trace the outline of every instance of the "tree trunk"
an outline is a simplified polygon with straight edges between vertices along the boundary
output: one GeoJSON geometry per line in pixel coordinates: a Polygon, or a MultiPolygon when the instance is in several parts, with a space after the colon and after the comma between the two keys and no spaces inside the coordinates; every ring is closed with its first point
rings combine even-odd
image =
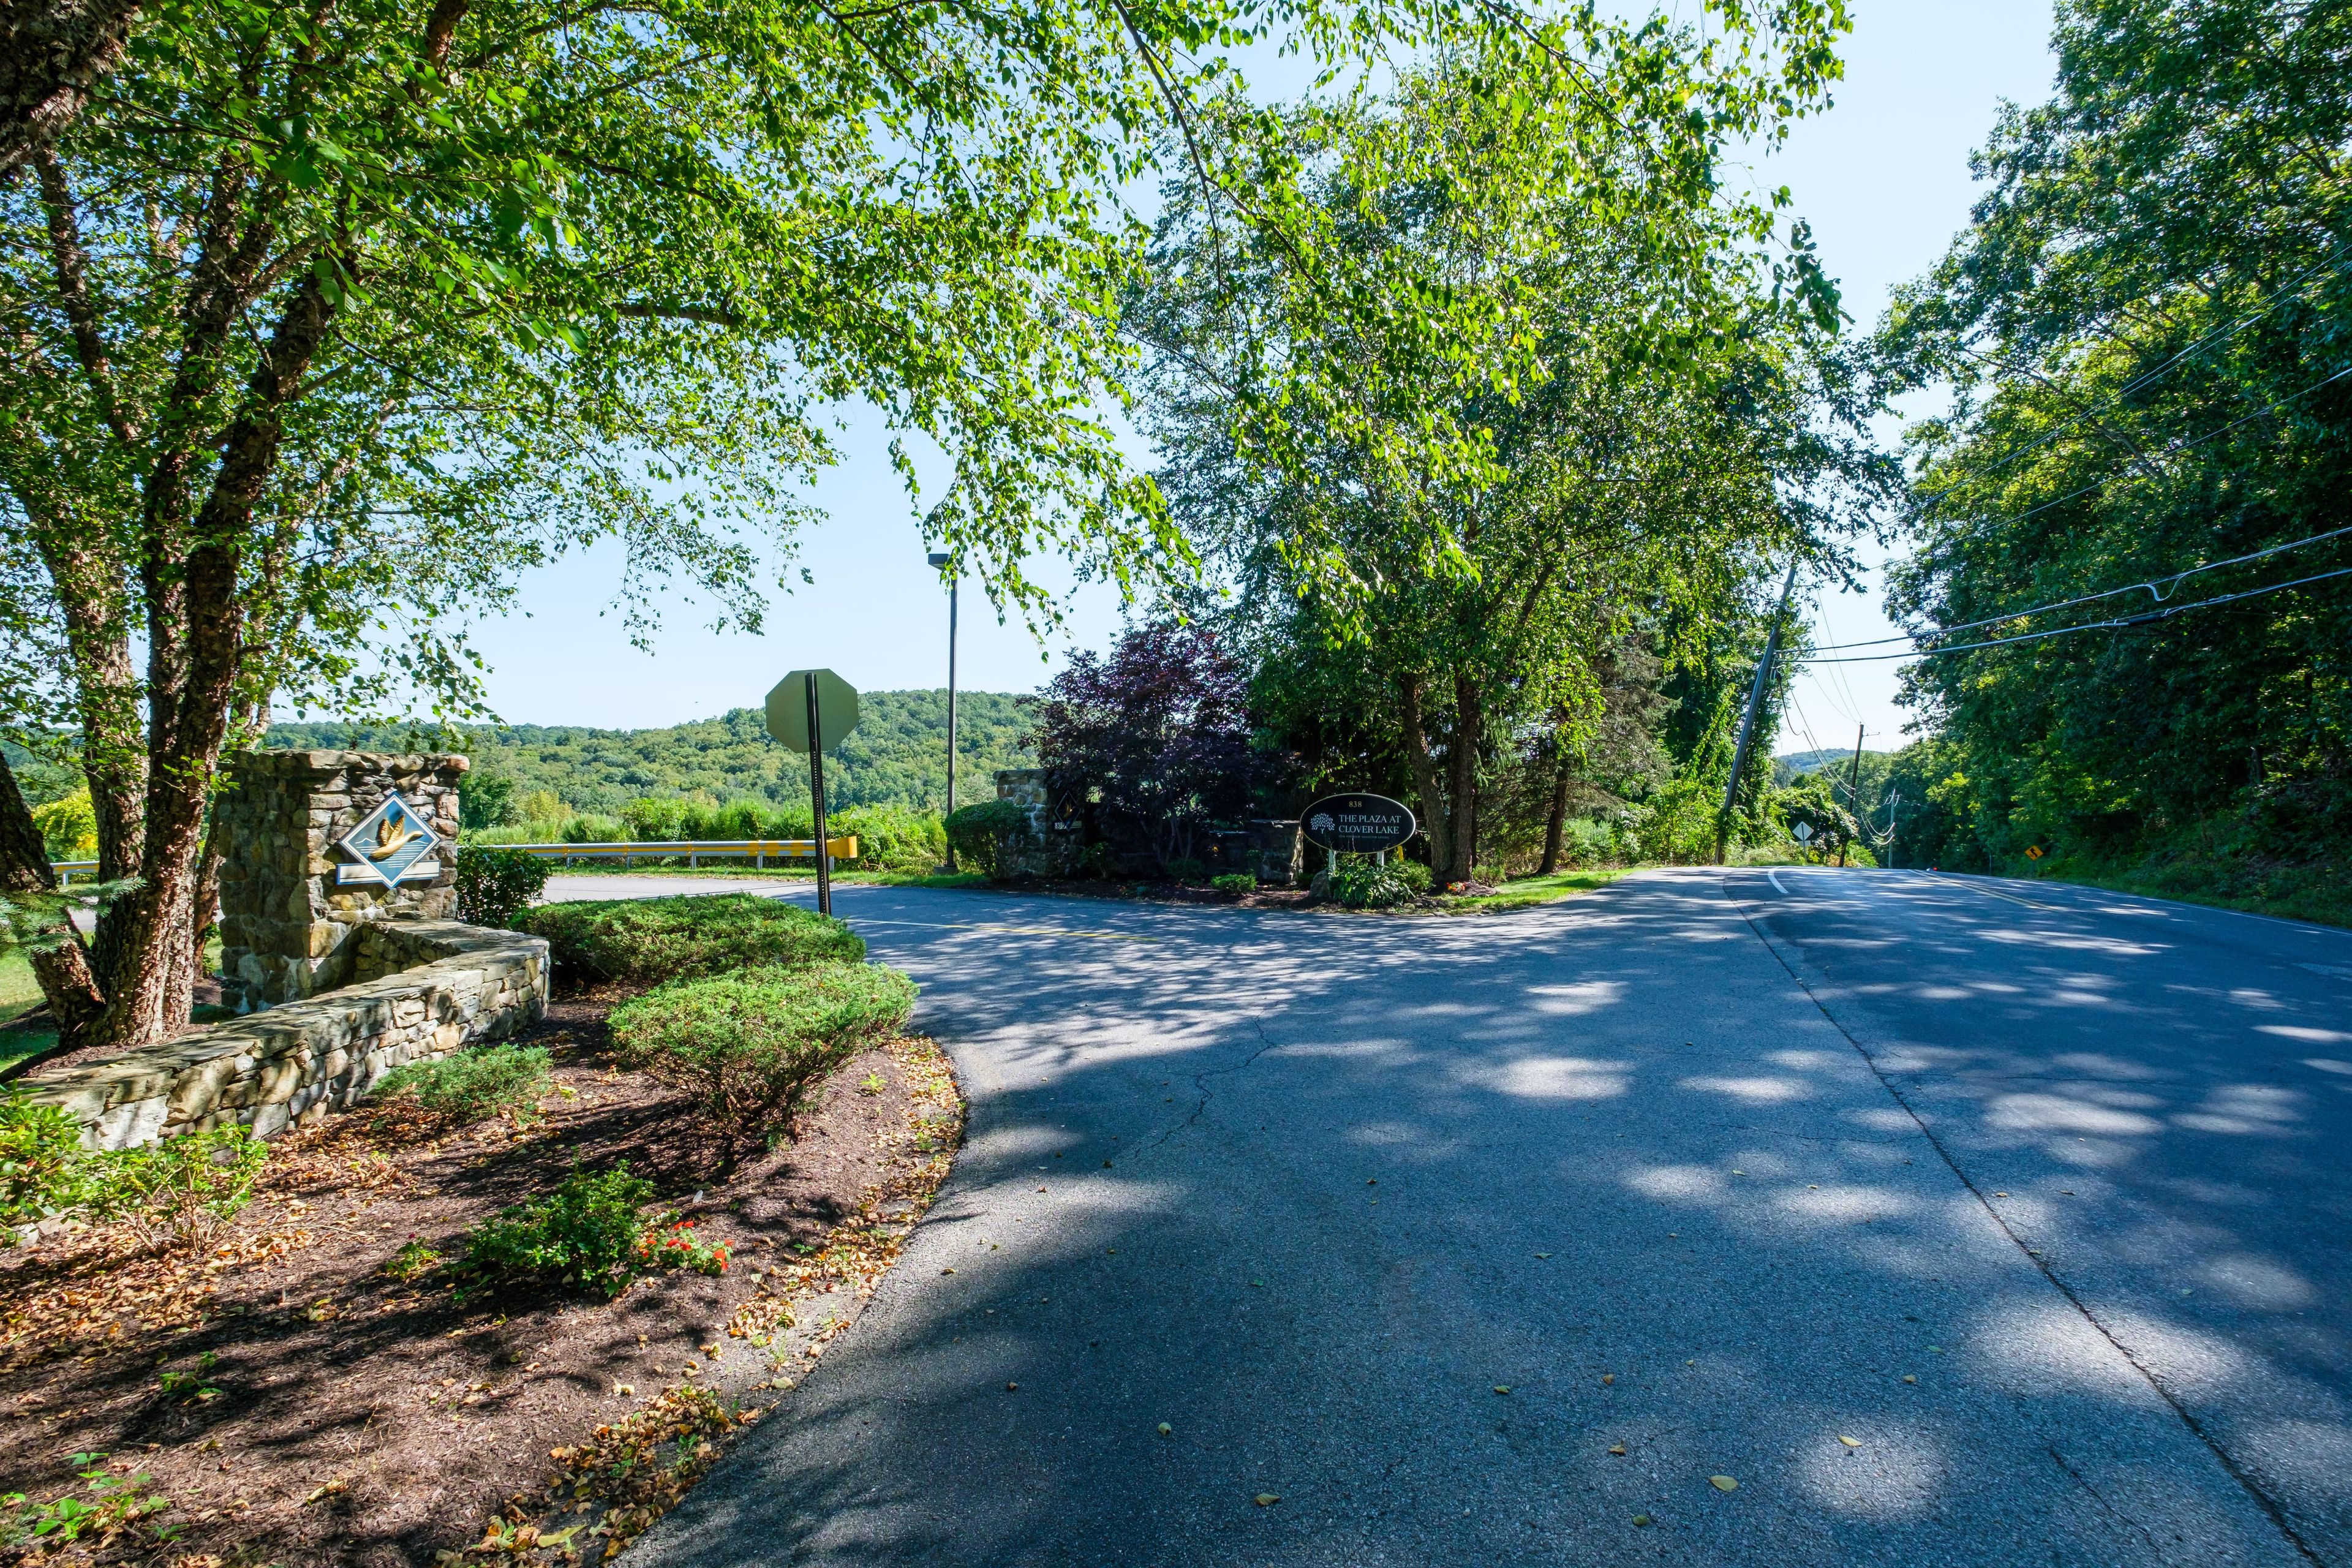
{"type": "Polygon", "coordinates": [[[1539,873],[1548,876],[1558,872],[1564,839],[1564,827],[1571,784],[1570,763],[1564,754],[1556,763],[1554,785],[1548,816],[1545,843],[1539,873]]]}
{"type": "MultiPolygon", "coordinates": [[[[104,1007],[105,998],[96,981],[81,937],[68,918],[58,941],[33,948],[27,956],[58,1026],[61,1046],[80,1045],[104,1007]]],[[[56,883],[39,832],[5,756],[0,756],[0,888],[19,894],[47,895],[56,892],[56,883]]]]}
{"type": "Polygon", "coordinates": [[[1452,858],[1454,840],[1447,798],[1429,744],[1423,707],[1423,687],[1419,676],[1405,676],[1400,681],[1401,710],[1408,763],[1421,805],[1422,826],[1429,839],[1433,878],[1440,887],[1457,879],[1452,858]]]}
{"type": "Polygon", "coordinates": [[[73,121],[86,105],[96,83],[114,68],[140,8],[137,0],[9,0],[0,5],[0,176],[16,167],[73,121]]]}
{"type": "Polygon", "coordinates": [[[1470,677],[1457,673],[1454,679],[1454,725],[1449,751],[1447,772],[1454,847],[1449,859],[1456,870],[1454,879],[1467,880],[1475,875],[1478,745],[1483,733],[1483,695],[1470,677]]]}

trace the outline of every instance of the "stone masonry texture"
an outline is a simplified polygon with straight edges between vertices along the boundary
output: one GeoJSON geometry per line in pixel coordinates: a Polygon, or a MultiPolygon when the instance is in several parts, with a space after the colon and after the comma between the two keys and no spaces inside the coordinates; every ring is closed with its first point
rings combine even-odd
{"type": "Polygon", "coordinates": [[[463,756],[404,756],[330,752],[256,752],[239,760],[215,820],[225,857],[220,900],[225,975],[258,1011],[110,1059],[27,1074],[17,1081],[36,1101],[57,1105],[80,1121],[92,1145],[115,1150],[236,1122],[266,1138],[352,1103],[394,1067],[509,1034],[545,1013],[550,964],[544,939],[455,922],[455,853],[463,756]],[[395,788],[450,844],[436,878],[394,889],[336,886],[334,845],[395,788]]]}

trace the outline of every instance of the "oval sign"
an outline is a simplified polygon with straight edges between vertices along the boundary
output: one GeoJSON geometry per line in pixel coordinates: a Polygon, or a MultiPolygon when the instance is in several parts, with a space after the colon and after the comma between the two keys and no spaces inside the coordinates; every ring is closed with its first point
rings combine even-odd
{"type": "Polygon", "coordinates": [[[1305,837],[1318,847],[1345,852],[1370,853],[1401,846],[1414,837],[1418,826],[1410,808],[1392,799],[1370,794],[1345,794],[1322,797],[1305,808],[1300,820],[1305,837]]]}

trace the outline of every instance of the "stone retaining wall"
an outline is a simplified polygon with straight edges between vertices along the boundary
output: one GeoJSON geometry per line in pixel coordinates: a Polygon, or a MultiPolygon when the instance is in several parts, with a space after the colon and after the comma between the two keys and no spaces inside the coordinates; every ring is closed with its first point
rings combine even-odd
{"type": "Polygon", "coordinates": [[[549,946],[540,938],[440,920],[370,921],[355,930],[345,954],[358,983],[97,1063],[27,1074],[17,1081],[37,1101],[58,1105],[81,1121],[96,1147],[118,1149],[236,1122],[268,1139],[296,1123],[313,1123],[360,1098],[383,1074],[405,1062],[445,1055],[469,1042],[501,1037],[544,1014],[548,992],[549,946]]]}

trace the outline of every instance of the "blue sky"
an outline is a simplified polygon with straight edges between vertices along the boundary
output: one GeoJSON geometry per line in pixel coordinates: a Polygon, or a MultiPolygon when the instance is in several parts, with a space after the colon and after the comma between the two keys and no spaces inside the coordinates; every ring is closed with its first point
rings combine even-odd
{"type": "MultiPolygon", "coordinates": [[[[650,656],[631,647],[611,603],[620,578],[618,550],[604,546],[530,575],[514,613],[478,626],[494,708],[508,721],[641,728],[706,717],[757,701],[786,669],[827,665],[861,689],[936,687],[945,681],[946,605],[908,503],[884,458],[887,434],[874,419],[852,419],[841,438],[845,458],[813,492],[831,520],[803,536],[798,562],[816,581],[776,596],[763,636],[712,636],[696,605],[671,601],[650,656]]],[[[1890,289],[1930,267],[1965,221],[1974,193],[1967,156],[1982,140],[2001,98],[2035,102],[2048,96],[2053,72],[2046,0],[1979,0],[1967,6],[1857,0],[1845,77],[1830,112],[1800,125],[1787,146],[1752,167],[1759,186],[1790,185],[1861,329],[1875,323],[1890,289]]],[[[1073,590],[1064,627],[1042,645],[1016,618],[1003,625],[976,591],[964,596],[958,675],[967,689],[1029,690],[1058,668],[1073,647],[1102,647],[1120,622],[1116,595],[1046,566],[1040,579],[1073,590]]],[[[1894,664],[1822,668],[1801,678],[1780,750],[1852,745],[1857,721],[1869,725],[1872,747],[1900,742],[1894,664]]],[[[1816,609],[1817,640],[1844,644],[1888,634],[1874,592],[1830,595],[1816,609]]]]}

